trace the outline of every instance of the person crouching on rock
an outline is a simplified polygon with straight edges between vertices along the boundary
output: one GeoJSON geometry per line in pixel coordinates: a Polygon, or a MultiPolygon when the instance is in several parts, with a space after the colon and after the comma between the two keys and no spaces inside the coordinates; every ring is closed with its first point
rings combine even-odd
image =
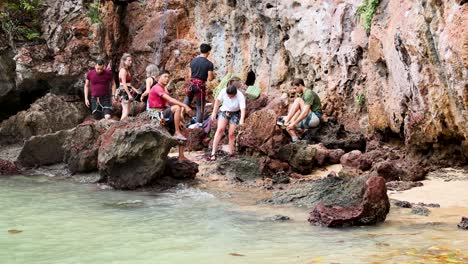
{"type": "Polygon", "coordinates": [[[119,94],[122,106],[122,111],[121,120],[127,119],[129,112],[130,107],[129,103],[133,101],[132,91],[137,90],[131,86],[132,76],[130,71],[132,63],[132,58],[130,54],[124,53],[120,60],[119,73],[119,81],[120,83],[118,93],[119,94]]]}
{"type": "Polygon", "coordinates": [[[235,130],[238,125],[243,125],[246,113],[246,101],[244,96],[241,91],[238,91],[236,85],[232,85],[222,90],[221,90],[216,100],[213,112],[211,117],[213,121],[215,120],[219,109],[220,111],[216,132],[214,138],[211,156],[210,155],[209,161],[216,161],[216,152],[227,125],[229,124],[228,136],[229,142],[229,153],[230,155],[234,154],[235,148],[235,130]],[[219,107],[221,103],[223,105],[219,107]]]}
{"type": "Polygon", "coordinates": [[[85,103],[88,108],[91,106],[92,114],[95,119],[101,119],[103,114],[106,120],[111,119],[112,109],[112,98],[116,93],[116,85],[111,71],[104,68],[104,60],[98,59],[95,63],[94,69],[89,71],[86,76],[86,79],[84,89],[84,93],[85,103]],[[89,90],[91,90],[91,102],[89,99],[89,90]]]}
{"type": "Polygon", "coordinates": [[[297,78],[292,83],[293,88],[297,94],[301,94],[301,96],[295,99],[294,103],[291,106],[286,117],[281,117],[277,124],[281,126],[285,126],[288,133],[292,137],[292,142],[296,142],[298,140],[297,129],[307,129],[311,128],[318,127],[320,123],[320,118],[322,114],[320,98],[312,89],[305,87],[304,80],[297,78]]]}
{"type": "MultiPolygon", "coordinates": [[[[162,70],[159,75],[156,84],[151,89],[149,93],[148,103],[149,107],[148,112],[149,116],[153,119],[159,120],[169,131],[172,134],[179,140],[183,141],[188,140],[181,134],[181,125],[182,111],[184,110],[188,115],[192,111],[190,107],[183,103],[173,98],[167,93],[166,86],[169,84],[170,74],[167,70],[162,70]]],[[[184,160],[184,148],[181,144],[179,147],[179,160],[184,160]]]]}

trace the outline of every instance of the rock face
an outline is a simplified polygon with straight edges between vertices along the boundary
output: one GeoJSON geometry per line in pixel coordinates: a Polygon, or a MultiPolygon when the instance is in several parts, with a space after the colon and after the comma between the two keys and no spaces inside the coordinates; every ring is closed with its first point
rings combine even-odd
{"type": "Polygon", "coordinates": [[[98,166],[101,175],[107,178],[110,185],[116,188],[123,189],[135,189],[147,184],[156,179],[163,176],[166,164],[167,155],[172,147],[177,146],[177,141],[166,132],[156,128],[151,124],[130,123],[107,131],[103,136],[104,140],[101,143],[98,156],[98,166]]]}
{"type": "Polygon", "coordinates": [[[42,135],[55,132],[61,130],[73,128],[84,120],[87,115],[89,115],[89,111],[81,100],[77,101],[74,97],[70,102],[70,98],[65,96],[59,96],[52,94],[48,94],[34,103],[28,110],[20,112],[16,115],[11,117],[0,124],[0,143],[13,143],[37,135],[42,135]]]}
{"type": "MultiPolygon", "coordinates": [[[[373,225],[384,221],[389,211],[390,206],[386,191],[385,180],[380,177],[369,177],[361,187],[361,194],[357,197],[348,197],[340,191],[335,193],[336,196],[328,200],[324,199],[318,203],[310,214],[308,221],[313,224],[331,227],[338,227],[360,225],[373,225]],[[352,201],[357,198],[359,201],[352,201]]],[[[348,191],[344,185],[344,193],[348,191]]],[[[359,191],[359,189],[353,190],[351,191],[359,191]]]]}
{"type": "Polygon", "coordinates": [[[280,160],[286,162],[290,164],[294,171],[304,174],[307,174],[311,172],[315,165],[315,156],[317,152],[316,146],[307,144],[308,143],[301,141],[303,142],[298,142],[289,144],[282,147],[279,151],[276,156],[280,160]]]}

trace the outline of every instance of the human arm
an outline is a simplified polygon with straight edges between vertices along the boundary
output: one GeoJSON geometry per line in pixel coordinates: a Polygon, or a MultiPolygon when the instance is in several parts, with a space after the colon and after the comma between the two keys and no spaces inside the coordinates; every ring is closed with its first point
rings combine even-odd
{"type": "Polygon", "coordinates": [[[129,85],[128,83],[127,85],[126,79],[127,73],[126,69],[122,68],[119,72],[119,80],[121,81],[121,85],[123,86],[125,91],[127,94],[130,101],[134,99],[133,98],[128,87],[129,85]]]}
{"type": "Polygon", "coordinates": [[[239,125],[243,125],[245,121],[246,110],[245,108],[241,108],[240,111],[241,111],[241,115],[239,123],[239,125]]]}
{"type": "Polygon", "coordinates": [[[162,98],[166,100],[170,103],[174,105],[177,105],[184,108],[186,112],[186,113],[190,113],[192,111],[190,107],[187,105],[173,98],[167,94],[163,94],[162,97],[162,98]]]}
{"type": "Polygon", "coordinates": [[[213,71],[208,71],[208,76],[207,81],[212,81],[214,79],[214,75],[213,71]]]}
{"type": "Polygon", "coordinates": [[[114,79],[112,79],[112,96],[115,101],[117,98],[116,88],[116,84],[114,79]]]}
{"type": "Polygon", "coordinates": [[[310,105],[307,104],[306,103],[298,116],[294,118],[287,124],[288,128],[292,129],[296,127],[299,123],[307,117],[310,111],[310,105]]]}
{"type": "Polygon", "coordinates": [[[239,105],[241,113],[241,116],[239,124],[242,125],[244,124],[246,112],[246,100],[244,95],[239,91],[238,93],[239,99],[240,100],[239,105]]]}
{"type": "Polygon", "coordinates": [[[90,105],[88,96],[89,92],[89,81],[90,80],[86,79],[84,87],[84,92],[85,104],[89,109],[90,105]]]}
{"type": "Polygon", "coordinates": [[[217,99],[216,98],[214,108],[211,116],[212,120],[215,120],[217,116],[219,109],[220,105],[220,101],[221,100],[217,99]]]}
{"type": "Polygon", "coordinates": [[[148,96],[152,86],[153,82],[152,78],[147,78],[145,82],[146,83],[146,87],[145,91],[142,95],[141,98],[142,103],[143,101],[143,99],[147,96],[148,96]]]}

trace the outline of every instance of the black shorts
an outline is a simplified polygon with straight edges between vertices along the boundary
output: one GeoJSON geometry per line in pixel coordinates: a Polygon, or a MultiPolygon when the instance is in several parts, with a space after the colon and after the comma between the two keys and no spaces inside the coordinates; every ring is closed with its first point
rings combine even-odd
{"type": "Polygon", "coordinates": [[[91,97],[91,106],[92,114],[95,119],[99,119],[103,118],[103,116],[112,114],[112,102],[111,95],[104,95],[106,96],[95,97],[91,97]]]}

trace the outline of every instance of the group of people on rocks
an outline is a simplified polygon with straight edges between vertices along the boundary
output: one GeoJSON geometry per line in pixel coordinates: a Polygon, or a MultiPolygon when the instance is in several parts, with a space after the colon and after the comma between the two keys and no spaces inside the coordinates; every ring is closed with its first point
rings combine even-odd
{"type": "MultiPolygon", "coordinates": [[[[146,111],[149,117],[158,121],[178,140],[185,141],[186,139],[181,130],[183,114],[192,114],[191,104],[194,99],[196,104],[195,127],[202,127],[205,115],[206,95],[206,82],[214,79],[214,65],[208,58],[211,51],[211,46],[207,44],[200,44],[200,55],[193,59],[190,64],[190,77],[185,90],[186,96],[182,102],[171,96],[168,90],[168,86],[170,79],[170,72],[166,70],[159,71],[156,65],[151,64],[146,67],[146,76],[145,83],[138,89],[132,86],[133,77],[131,72],[132,58],[130,54],[126,53],[121,57],[118,74],[119,87],[117,88],[112,71],[101,59],[96,60],[94,68],[87,73],[84,88],[84,97],[86,106],[90,108],[95,119],[111,119],[113,101],[120,101],[122,106],[121,120],[127,119],[130,111],[130,103],[138,101],[143,102],[147,96],[146,111]]],[[[234,77],[228,82],[227,86],[220,91],[215,99],[214,108],[209,121],[217,123],[217,128],[214,136],[211,154],[208,159],[212,161],[216,160],[218,148],[225,131],[228,127],[229,151],[228,155],[232,155],[235,151],[235,132],[237,127],[244,124],[246,116],[246,98],[240,89],[243,85],[239,78],[234,77]]],[[[287,115],[279,117],[277,125],[285,129],[290,135],[294,143],[299,139],[297,130],[318,127],[322,115],[320,97],[311,89],[306,87],[303,79],[295,79],[292,83],[292,89],[301,96],[296,98],[290,107],[287,115]]],[[[179,147],[179,159],[184,160],[184,147],[181,143],[179,147]]]]}

